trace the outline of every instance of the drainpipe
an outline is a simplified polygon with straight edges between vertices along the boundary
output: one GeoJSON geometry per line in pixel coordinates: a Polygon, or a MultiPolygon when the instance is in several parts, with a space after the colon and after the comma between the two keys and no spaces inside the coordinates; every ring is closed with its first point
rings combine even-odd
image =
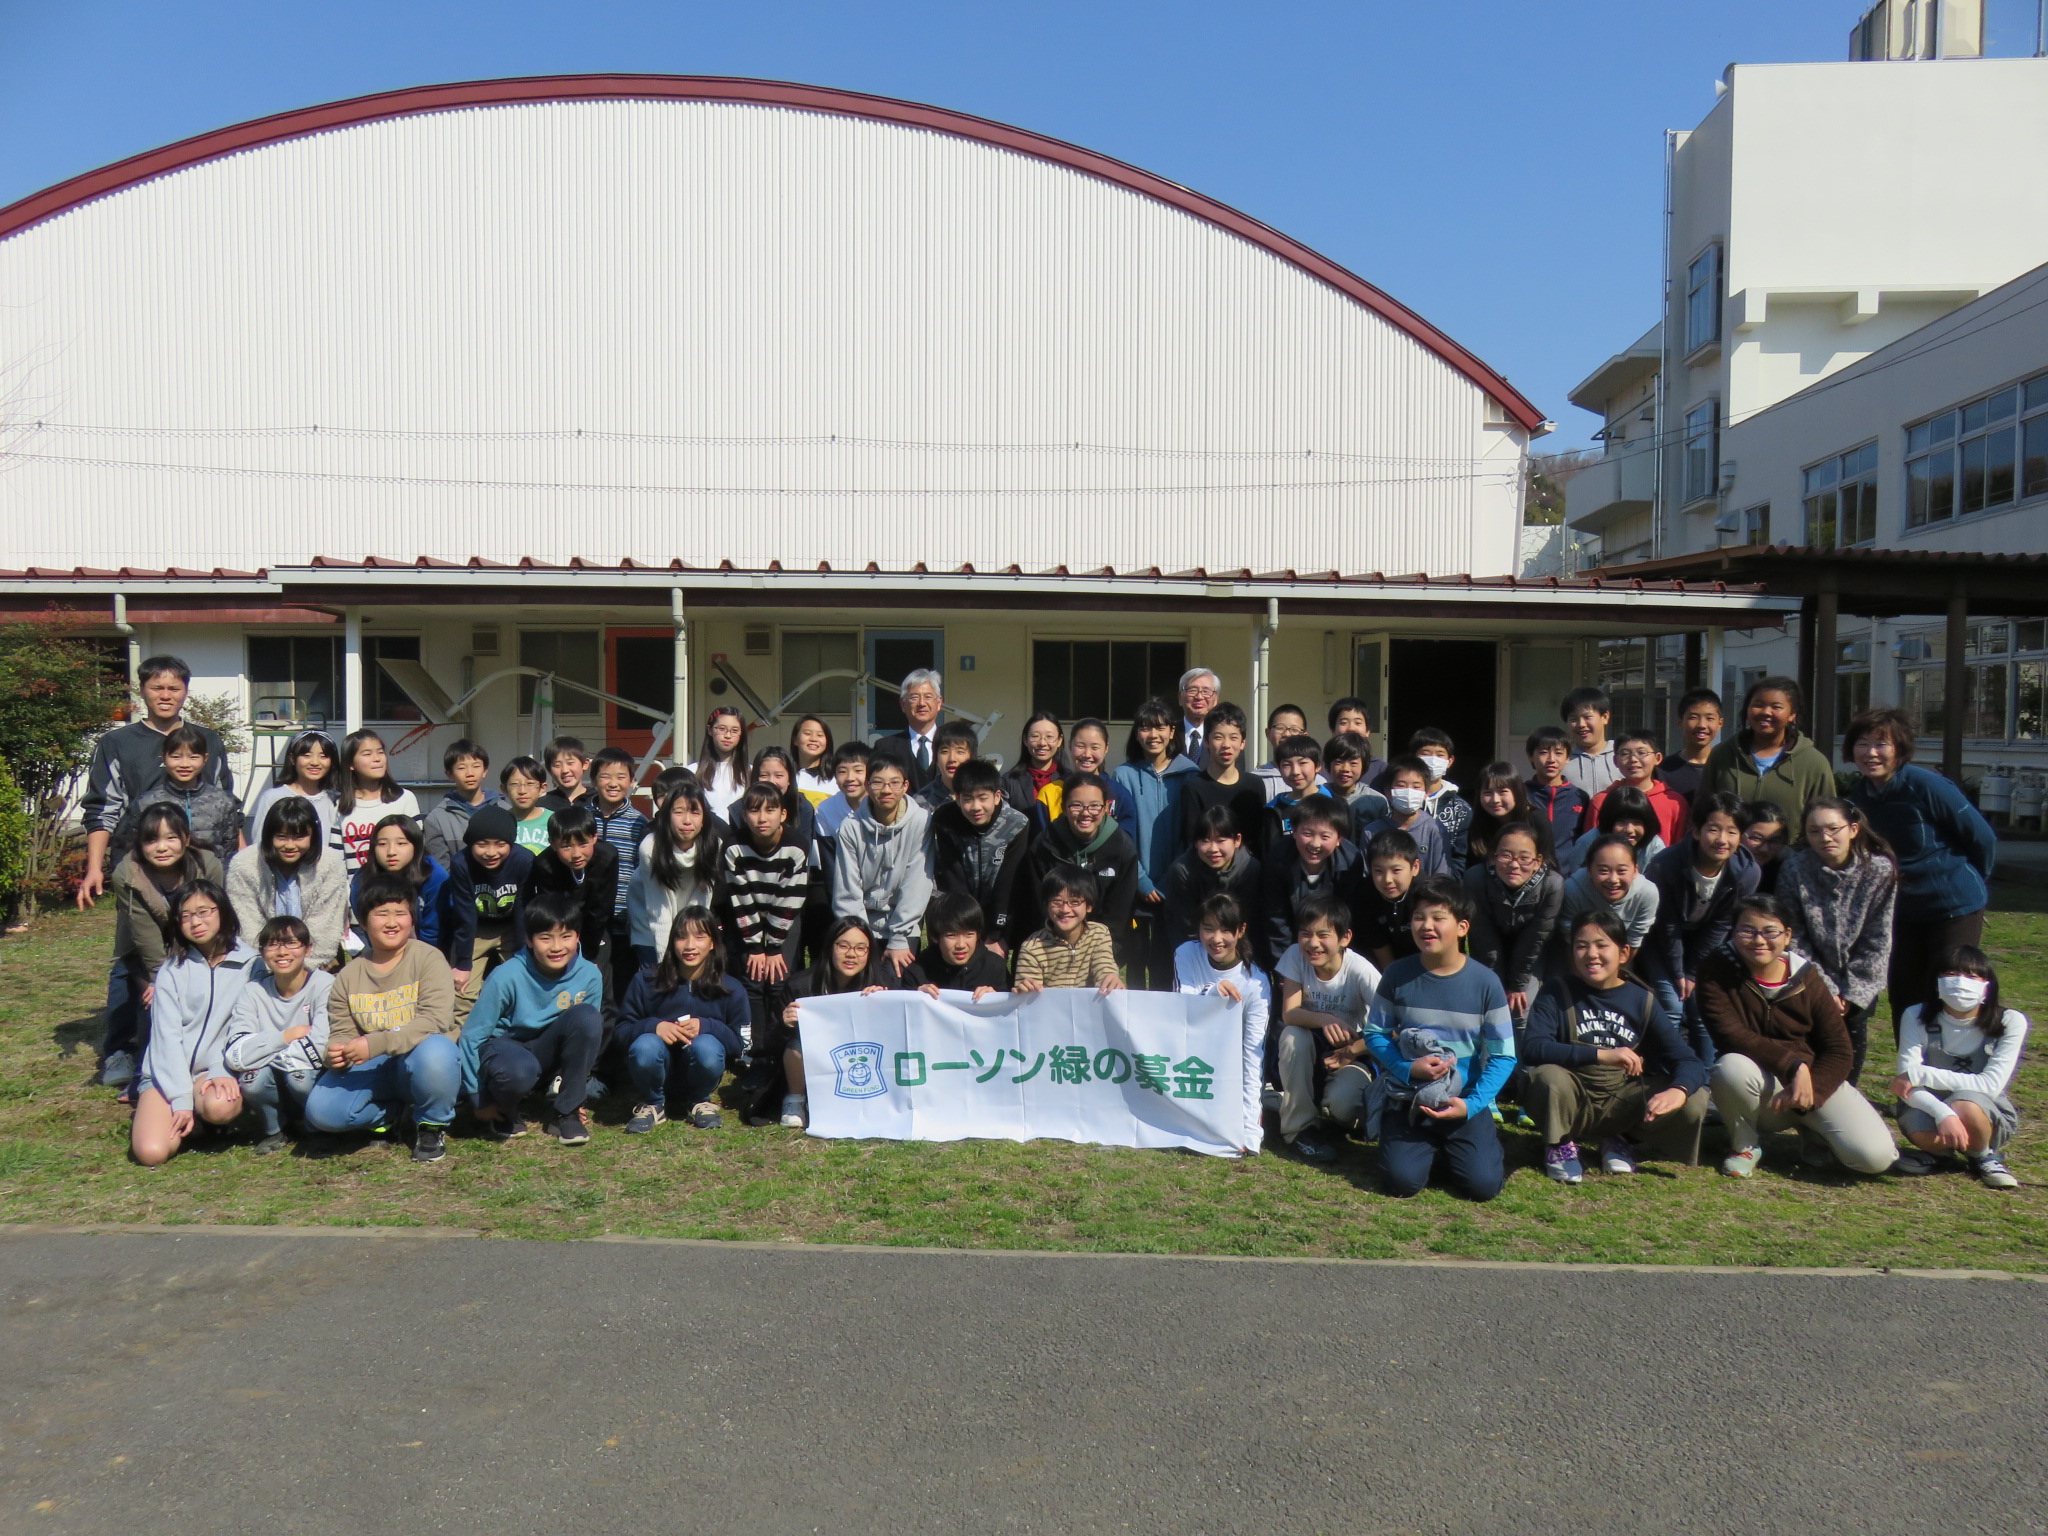
{"type": "Polygon", "coordinates": [[[1666,461],[1671,449],[1668,433],[1673,327],[1671,261],[1675,195],[1675,131],[1665,130],[1664,183],[1664,205],[1662,227],[1662,266],[1660,288],[1662,299],[1659,370],[1655,397],[1652,536],[1651,559],[1660,558],[1664,552],[1664,523],[1668,514],[1666,491],[1666,461]]]}
{"type": "Polygon", "coordinates": [[[683,590],[673,586],[670,591],[673,634],[672,716],[668,755],[672,763],[684,762],[689,696],[689,678],[687,629],[683,590]]]}
{"type": "Polygon", "coordinates": [[[139,699],[140,641],[135,627],[128,621],[126,595],[117,592],[113,596],[113,626],[125,641],[126,667],[130,700],[139,699]]]}
{"type": "Polygon", "coordinates": [[[363,723],[364,697],[362,662],[362,617],[360,607],[347,607],[344,614],[344,732],[351,733],[361,729],[363,723]]]}
{"type": "Polygon", "coordinates": [[[1253,664],[1254,708],[1253,730],[1263,731],[1269,708],[1270,643],[1279,625],[1279,603],[1277,598],[1268,598],[1267,612],[1263,623],[1256,625],[1253,664]]]}

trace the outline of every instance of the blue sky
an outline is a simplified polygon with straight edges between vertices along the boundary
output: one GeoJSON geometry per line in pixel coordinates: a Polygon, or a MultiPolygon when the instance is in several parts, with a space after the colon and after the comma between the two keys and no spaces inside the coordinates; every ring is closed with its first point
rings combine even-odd
{"type": "MultiPolygon", "coordinates": [[[[1863,0],[1570,1],[1426,0],[1335,3],[966,3],[641,0],[297,3],[220,0],[0,0],[0,206],[80,171],[218,126],[298,106],[418,83],[509,75],[611,71],[747,75],[830,85],[945,105],[1064,138],[1182,182],[1289,232],[1406,302],[1502,371],[1561,425],[1552,445],[1582,444],[1598,423],[1568,405],[1564,391],[1655,318],[1663,128],[1692,126],[1712,104],[1712,82],[1726,63],[1840,59],[1863,0]]],[[[2033,3],[1994,0],[1993,52],[2032,52],[2033,3]]]]}

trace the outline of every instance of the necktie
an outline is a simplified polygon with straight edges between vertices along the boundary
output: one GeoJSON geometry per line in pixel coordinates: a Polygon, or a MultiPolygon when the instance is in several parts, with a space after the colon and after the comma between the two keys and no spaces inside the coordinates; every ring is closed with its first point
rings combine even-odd
{"type": "Polygon", "coordinates": [[[928,739],[921,736],[917,738],[917,762],[920,770],[928,770],[930,766],[930,751],[928,739]]]}
{"type": "Polygon", "coordinates": [[[1188,732],[1186,754],[1192,760],[1199,761],[1201,757],[1203,748],[1202,739],[1202,731],[1200,727],[1191,727],[1188,732]]]}

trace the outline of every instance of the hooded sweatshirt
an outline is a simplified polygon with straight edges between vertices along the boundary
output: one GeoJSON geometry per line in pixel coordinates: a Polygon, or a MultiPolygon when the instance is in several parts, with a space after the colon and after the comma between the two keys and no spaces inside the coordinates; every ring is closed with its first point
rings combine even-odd
{"type": "Polygon", "coordinates": [[[271,1066],[298,1076],[314,1076],[324,1069],[329,1030],[327,1003],[335,981],[333,974],[318,969],[308,971],[298,991],[289,998],[280,997],[274,976],[264,973],[242,991],[226,1028],[223,1058],[227,1069],[249,1077],[271,1066]],[[288,1029],[304,1024],[310,1033],[287,1046],[282,1037],[288,1029]]]}
{"type": "Polygon", "coordinates": [[[1694,873],[1697,842],[1689,837],[1650,860],[1645,874],[1658,891],[1657,915],[1650,947],[1664,975],[1670,979],[1695,978],[1700,961],[1726,944],[1738,901],[1755,893],[1760,871],[1750,851],[1738,846],[1708,894],[1701,895],[1701,878],[1694,873]]]}
{"type": "Polygon", "coordinates": [[[931,818],[934,884],[936,891],[968,897],[980,905],[985,925],[984,938],[1013,949],[1032,925],[1033,914],[1022,884],[1029,861],[1031,822],[1029,816],[1004,800],[987,826],[976,829],[956,804],[943,805],[931,818]]]}
{"type": "Polygon", "coordinates": [[[1793,909],[1796,948],[1813,958],[1845,1005],[1870,1007],[1885,989],[1894,929],[1894,904],[1899,881],[1893,861],[1878,854],[1852,860],[1841,869],[1830,868],[1808,847],[1791,850],[1781,859],[1777,895],[1793,909]]]}
{"type": "Polygon", "coordinates": [[[465,846],[465,835],[473,812],[489,805],[510,805],[501,793],[487,791],[482,802],[474,805],[457,791],[451,791],[423,817],[422,829],[426,853],[444,867],[452,869],[465,846]]]}
{"type": "MultiPolygon", "coordinates": [[[[1584,912],[1611,908],[1624,925],[1631,949],[1641,949],[1656,922],[1659,905],[1659,889],[1640,872],[1619,902],[1611,902],[1593,885],[1589,871],[1580,869],[1565,880],[1557,936],[1567,934],[1573,921],[1584,912]]],[[[1562,957],[1558,956],[1557,974],[1565,974],[1569,968],[1561,963],[1562,957]]],[[[1551,947],[1555,956],[1561,947],[1554,937],[1551,947]]]]}
{"type": "Polygon", "coordinates": [[[1745,801],[1761,799],[1777,805],[1784,812],[1788,827],[1800,827],[1807,805],[1813,800],[1835,794],[1834,772],[1827,757],[1795,727],[1790,727],[1779,756],[1769,769],[1760,769],[1754,758],[1752,733],[1746,729],[1712,749],[1702,770],[1702,792],[1732,791],[1745,801]]]}
{"type": "Polygon", "coordinates": [[[1133,817],[1131,826],[1138,853],[1138,893],[1145,898],[1163,890],[1170,867],[1183,848],[1180,833],[1181,802],[1188,781],[1201,775],[1199,765],[1183,755],[1173,757],[1163,770],[1134,759],[1117,766],[1112,777],[1130,799],[1133,817]]]}
{"type": "MultiPolygon", "coordinates": [[[[326,966],[340,951],[349,911],[350,887],[339,856],[324,848],[315,848],[312,863],[300,862],[297,876],[286,884],[297,889],[297,915],[305,922],[311,937],[309,965],[317,968],[326,966]]],[[[253,845],[234,855],[227,868],[226,889],[242,932],[253,940],[268,920],[284,911],[279,878],[261,848],[253,845]]]]}
{"type": "Polygon", "coordinates": [[[1467,942],[1470,955],[1495,972],[1509,992],[1534,993],[1540,983],[1543,953],[1556,926],[1563,902],[1565,879],[1552,869],[1544,867],[1522,886],[1511,890],[1488,862],[1469,866],[1463,882],[1475,905],[1475,919],[1467,942]]]}
{"type": "Polygon", "coordinates": [[[1082,869],[1096,877],[1100,896],[1091,919],[1106,928],[1120,944],[1128,935],[1138,887],[1137,850],[1133,840],[1106,815],[1096,833],[1085,845],[1078,841],[1069,822],[1063,818],[1052,823],[1031,848],[1031,897],[1039,924],[1045,921],[1044,907],[1037,897],[1044,877],[1060,869],[1082,869]]]}
{"type": "Polygon", "coordinates": [[[1267,941],[1263,919],[1264,885],[1262,863],[1241,845],[1228,868],[1219,872],[1206,864],[1192,846],[1169,869],[1165,889],[1164,917],[1168,940],[1176,946],[1196,939],[1199,907],[1212,896],[1226,893],[1236,901],[1254,943],[1255,956],[1264,964],[1267,941]]]}
{"type": "Polygon", "coordinates": [[[1552,847],[1559,849],[1567,848],[1591,823],[1591,797],[1576,784],[1566,780],[1553,786],[1531,777],[1525,784],[1532,812],[1543,820],[1550,830],[1552,847]]]}
{"type": "Polygon", "coordinates": [[[915,950],[933,889],[930,814],[906,795],[891,825],[877,821],[871,798],[843,823],[837,836],[837,853],[833,871],[832,906],[836,916],[864,921],[882,950],[915,950]]]}
{"type": "Polygon", "coordinates": [[[226,1074],[223,1056],[227,1028],[237,1002],[261,964],[257,952],[239,940],[216,965],[195,954],[165,964],[157,974],[151,1014],[151,1032],[141,1074],[146,1085],[155,1087],[177,1112],[192,1111],[195,1081],[226,1074]]]}
{"type": "Polygon", "coordinates": [[[1694,1002],[1719,1052],[1744,1055],[1781,1080],[1789,1079],[1799,1065],[1809,1066],[1816,1106],[1823,1104],[1847,1080],[1853,1064],[1853,1047],[1843,1021],[1841,1008],[1818,969],[1795,952],[1787,955],[1788,981],[1771,991],[1757,985],[1744,961],[1724,949],[1701,962],[1694,1002]]]}

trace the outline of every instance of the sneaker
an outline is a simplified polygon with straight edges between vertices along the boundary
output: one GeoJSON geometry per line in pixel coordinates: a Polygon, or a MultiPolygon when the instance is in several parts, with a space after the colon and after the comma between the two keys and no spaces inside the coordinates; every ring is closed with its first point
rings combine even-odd
{"type": "Polygon", "coordinates": [[[1335,1139],[1325,1139],[1322,1133],[1315,1130],[1307,1130],[1298,1135],[1287,1144],[1293,1152],[1304,1161],[1316,1164],[1329,1164],[1335,1162],[1339,1154],[1335,1139]]]}
{"type": "Polygon", "coordinates": [[[664,1106],[649,1103],[636,1106],[624,1129],[627,1134],[645,1134],[651,1132],[667,1121],[664,1106]]]}
{"type": "Polygon", "coordinates": [[[2004,1190],[2019,1188],[2021,1182],[2011,1172],[1996,1152],[1987,1152],[1970,1160],[1972,1171],[1987,1188],[2004,1190]]]}
{"type": "Polygon", "coordinates": [[[253,1149],[255,1156],[266,1156],[274,1154],[285,1149],[289,1143],[287,1138],[281,1130],[263,1136],[255,1145],[253,1149]]]}
{"type": "Polygon", "coordinates": [[[433,1163],[442,1160],[446,1153],[446,1127],[419,1124],[416,1129],[412,1160],[417,1163],[433,1163]]]}
{"type": "Polygon", "coordinates": [[[563,1146],[583,1145],[591,1139],[589,1130],[579,1112],[572,1111],[559,1117],[553,1132],[563,1146]]]}
{"type": "Polygon", "coordinates": [[[528,1134],[530,1129],[520,1117],[504,1118],[486,1123],[486,1136],[494,1142],[501,1144],[528,1134]]]}
{"type": "Polygon", "coordinates": [[[1754,1174],[1761,1161],[1762,1151],[1760,1145],[1732,1150],[1722,1161],[1721,1168],[1725,1175],[1738,1178],[1749,1178],[1754,1174]]]}
{"type": "Polygon", "coordinates": [[[1566,1141],[1545,1150],[1544,1171],[1549,1178],[1562,1184],[1575,1185],[1582,1183],[1583,1169],[1579,1156],[1579,1150],[1575,1142],[1566,1141]]]}
{"type": "Polygon", "coordinates": [[[1508,1123],[1507,1115],[1500,1106],[1497,1104],[1490,1107],[1491,1118],[1497,1126],[1505,1127],[1508,1123]]]}
{"type": "Polygon", "coordinates": [[[1510,1105],[1506,1112],[1506,1124],[1511,1128],[1527,1131],[1534,1131],[1537,1127],[1535,1121],[1525,1108],[1510,1105]]]}
{"type": "Polygon", "coordinates": [[[100,1081],[103,1086],[120,1088],[128,1085],[135,1077],[136,1065],[134,1056],[126,1051],[115,1051],[104,1058],[100,1070],[100,1081]]]}
{"type": "Polygon", "coordinates": [[[1632,1175],[1638,1172],[1638,1164],[1636,1152],[1632,1144],[1621,1138],[1611,1138],[1602,1146],[1602,1165],[1605,1172],[1611,1175],[1632,1175]]]}
{"type": "Polygon", "coordinates": [[[807,1097],[802,1094],[786,1094],[782,1101],[779,1124],[784,1128],[803,1129],[807,1127],[807,1097]]]}
{"type": "Polygon", "coordinates": [[[708,1101],[703,1101],[691,1107],[688,1116],[689,1123],[696,1129],[707,1130],[719,1128],[722,1123],[722,1114],[716,1105],[708,1101]]]}
{"type": "Polygon", "coordinates": [[[1908,1148],[1900,1152],[1889,1172],[1897,1175],[1913,1177],[1932,1175],[1954,1166],[1954,1160],[1948,1156],[1931,1154],[1916,1148],[1908,1148]]]}

